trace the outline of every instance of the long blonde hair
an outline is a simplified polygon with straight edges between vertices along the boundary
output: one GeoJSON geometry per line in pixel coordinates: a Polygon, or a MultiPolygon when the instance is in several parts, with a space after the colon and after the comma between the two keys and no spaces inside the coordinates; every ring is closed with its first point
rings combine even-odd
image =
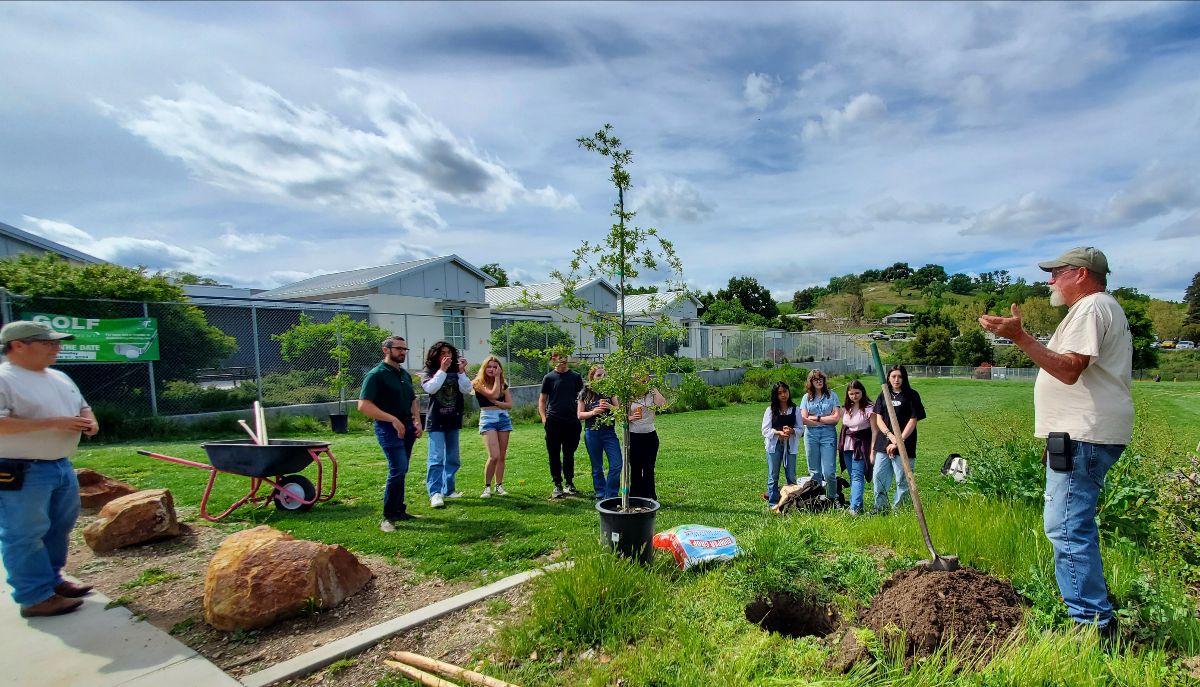
{"type": "Polygon", "coordinates": [[[503,391],[506,385],[503,365],[497,357],[493,355],[488,355],[483,361],[472,382],[473,388],[478,392],[485,392],[488,388],[486,380],[486,370],[491,361],[495,361],[499,369],[499,372],[496,379],[497,384],[496,391],[503,391]]]}

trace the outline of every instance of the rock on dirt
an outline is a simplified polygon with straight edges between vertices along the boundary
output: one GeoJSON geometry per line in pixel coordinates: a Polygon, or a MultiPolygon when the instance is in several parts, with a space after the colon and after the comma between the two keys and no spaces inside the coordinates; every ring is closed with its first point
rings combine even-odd
{"type": "Polygon", "coordinates": [[[85,468],[80,468],[75,470],[80,489],[81,508],[86,509],[99,509],[114,499],[137,492],[136,488],[124,482],[113,479],[93,470],[85,468]]]}
{"type": "Polygon", "coordinates": [[[83,535],[86,542],[93,551],[100,554],[108,553],[117,549],[156,540],[175,537],[181,534],[182,530],[177,520],[173,499],[169,489],[154,489],[141,491],[114,499],[103,506],[97,518],[83,529],[83,535]]]}

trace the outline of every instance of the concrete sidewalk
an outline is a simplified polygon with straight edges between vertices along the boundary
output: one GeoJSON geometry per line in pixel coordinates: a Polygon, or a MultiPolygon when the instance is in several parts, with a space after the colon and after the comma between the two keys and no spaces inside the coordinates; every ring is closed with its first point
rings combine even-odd
{"type": "Polygon", "coordinates": [[[73,613],[58,617],[25,619],[20,616],[18,606],[12,601],[10,587],[0,579],[0,685],[38,685],[44,687],[158,687],[165,686],[241,687],[241,683],[226,674],[202,656],[149,623],[133,621],[131,612],[122,607],[105,610],[108,598],[96,591],[84,597],[84,605],[73,613]]]}

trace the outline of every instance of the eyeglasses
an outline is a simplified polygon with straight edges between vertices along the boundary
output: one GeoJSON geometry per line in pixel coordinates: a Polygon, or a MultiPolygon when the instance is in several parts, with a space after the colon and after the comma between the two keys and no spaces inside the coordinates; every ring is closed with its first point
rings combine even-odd
{"type": "Polygon", "coordinates": [[[1061,266],[1051,270],[1050,277],[1055,280],[1058,280],[1062,275],[1081,268],[1078,266],[1061,266]]]}
{"type": "Polygon", "coordinates": [[[388,346],[389,349],[393,349],[397,350],[406,351],[410,349],[408,347],[400,346],[388,346]]]}
{"type": "Polygon", "coordinates": [[[27,344],[33,344],[37,343],[46,344],[54,347],[58,347],[62,345],[62,341],[57,339],[50,340],[46,339],[20,339],[21,342],[27,344]]]}

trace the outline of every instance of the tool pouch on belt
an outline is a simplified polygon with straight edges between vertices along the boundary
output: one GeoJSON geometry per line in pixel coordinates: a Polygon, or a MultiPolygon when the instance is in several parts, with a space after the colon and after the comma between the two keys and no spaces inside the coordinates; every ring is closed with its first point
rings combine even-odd
{"type": "Polygon", "coordinates": [[[1067,432],[1050,432],[1047,437],[1046,452],[1048,466],[1053,470],[1060,472],[1070,472],[1073,467],[1073,451],[1072,440],[1067,432]]]}
{"type": "Polygon", "coordinates": [[[16,491],[21,489],[23,485],[27,463],[22,461],[6,460],[0,459],[0,491],[16,491]]]}

